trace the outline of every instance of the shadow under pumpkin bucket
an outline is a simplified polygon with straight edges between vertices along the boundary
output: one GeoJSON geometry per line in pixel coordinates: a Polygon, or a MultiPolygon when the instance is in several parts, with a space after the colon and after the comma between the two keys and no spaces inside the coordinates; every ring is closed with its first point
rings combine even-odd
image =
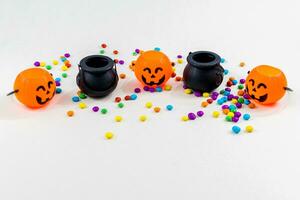
{"type": "Polygon", "coordinates": [[[88,95],[88,96],[96,98],[101,97],[107,96],[109,94],[115,89],[117,85],[119,80],[114,61],[110,58],[106,56],[98,55],[92,55],[84,58],[80,61],[79,68],[79,72],[76,79],[77,84],[81,91],[88,95]]]}
{"type": "Polygon", "coordinates": [[[196,91],[203,92],[210,92],[218,87],[222,83],[223,79],[223,75],[224,69],[220,64],[221,60],[220,56],[215,53],[207,51],[198,51],[196,52],[190,52],[187,58],[188,63],[185,68],[183,74],[184,83],[187,87],[196,91]]]}

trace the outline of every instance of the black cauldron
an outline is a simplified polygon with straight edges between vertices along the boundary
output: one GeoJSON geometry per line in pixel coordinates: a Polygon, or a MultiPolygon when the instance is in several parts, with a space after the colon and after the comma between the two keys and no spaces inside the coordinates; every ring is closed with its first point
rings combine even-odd
{"type": "Polygon", "coordinates": [[[76,79],[77,84],[81,91],[91,97],[103,97],[109,94],[116,88],[119,78],[116,70],[114,61],[110,58],[106,56],[98,55],[92,55],[84,58],[80,61],[79,68],[79,72],[76,79]]]}
{"type": "Polygon", "coordinates": [[[185,68],[183,73],[183,77],[184,83],[187,87],[196,91],[203,92],[210,92],[218,87],[222,83],[224,70],[220,64],[221,60],[220,56],[215,53],[207,51],[199,51],[195,52],[190,52],[187,58],[188,63],[185,68]]]}

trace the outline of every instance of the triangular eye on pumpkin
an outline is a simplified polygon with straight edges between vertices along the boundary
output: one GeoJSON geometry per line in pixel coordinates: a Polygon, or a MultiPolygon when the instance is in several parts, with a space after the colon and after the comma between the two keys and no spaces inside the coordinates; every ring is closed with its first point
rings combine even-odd
{"type": "Polygon", "coordinates": [[[276,102],[281,99],[284,95],[287,87],[287,82],[286,78],[284,74],[280,69],[270,66],[265,65],[261,65],[256,67],[250,71],[246,79],[246,90],[252,99],[258,103],[263,104],[272,104],[276,102]]]}
{"type": "Polygon", "coordinates": [[[14,87],[14,92],[18,100],[25,105],[31,108],[39,108],[44,106],[48,104],[48,102],[52,99],[55,94],[56,87],[55,82],[53,78],[50,73],[43,69],[37,68],[31,68],[25,70],[18,74],[15,80],[14,87]]]}
{"type": "Polygon", "coordinates": [[[144,85],[152,87],[163,86],[168,80],[171,76],[173,71],[172,70],[172,64],[167,56],[161,52],[157,51],[154,51],[150,50],[152,51],[147,51],[142,54],[139,57],[135,63],[134,71],[135,73],[136,78],[144,85]]]}

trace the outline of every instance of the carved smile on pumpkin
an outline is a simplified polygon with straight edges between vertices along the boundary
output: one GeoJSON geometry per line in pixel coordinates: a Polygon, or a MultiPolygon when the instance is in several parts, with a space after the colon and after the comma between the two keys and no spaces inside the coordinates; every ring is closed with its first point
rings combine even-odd
{"type": "Polygon", "coordinates": [[[249,81],[251,84],[253,88],[252,89],[251,94],[250,92],[247,84],[246,89],[246,90],[248,94],[249,94],[251,98],[260,102],[263,102],[267,100],[268,96],[268,94],[260,95],[262,96],[256,97],[253,93],[253,92],[257,92],[258,89],[262,88],[267,89],[267,86],[263,83],[259,83],[256,88],[255,85],[254,87],[255,81],[252,79],[249,80],[249,81]]]}
{"type": "MultiPolygon", "coordinates": [[[[47,97],[43,102],[42,97],[38,96],[36,96],[36,100],[38,104],[42,105],[45,104],[52,99],[55,94],[55,90],[52,95],[49,97],[47,97]]],[[[41,86],[38,86],[36,90],[37,91],[41,90],[47,93],[45,94],[48,95],[49,95],[50,91],[48,89],[47,92],[45,88],[42,84],[41,86]]],[[[48,88],[50,89],[52,84],[54,83],[51,81],[49,81],[48,84],[48,88]]]]}
{"type": "Polygon", "coordinates": [[[165,75],[163,75],[158,81],[152,80],[156,78],[157,74],[159,71],[163,71],[164,70],[160,67],[157,67],[155,70],[155,74],[153,74],[151,73],[151,69],[147,67],[148,68],[146,68],[142,71],[146,72],[147,71],[150,75],[149,81],[148,82],[146,78],[142,73],[142,78],[143,82],[147,85],[153,86],[154,85],[161,85],[165,80],[165,75]]]}

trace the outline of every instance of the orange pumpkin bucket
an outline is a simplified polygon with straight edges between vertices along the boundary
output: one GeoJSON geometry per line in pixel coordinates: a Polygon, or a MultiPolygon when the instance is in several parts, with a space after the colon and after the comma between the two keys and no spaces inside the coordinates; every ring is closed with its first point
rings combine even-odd
{"type": "Polygon", "coordinates": [[[17,99],[22,103],[27,106],[31,108],[39,108],[44,106],[48,104],[48,102],[52,99],[55,94],[56,88],[55,82],[53,78],[50,73],[43,69],[37,68],[29,68],[19,73],[15,80],[14,85],[14,91],[7,95],[9,95],[14,93],[17,99]]]}
{"type": "Polygon", "coordinates": [[[134,68],[134,72],[137,79],[145,86],[153,87],[162,86],[168,81],[172,74],[173,73],[171,61],[169,59],[164,53],[157,51],[151,50],[149,51],[143,52],[139,57],[135,63],[134,68]]]}
{"type": "Polygon", "coordinates": [[[282,98],[287,90],[291,90],[287,87],[287,80],[284,73],[279,69],[271,66],[265,65],[260,65],[251,70],[248,75],[246,79],[246,90],[247,92],[254,101],[261,104],[272,104],[276,102],[282,98]]]}

